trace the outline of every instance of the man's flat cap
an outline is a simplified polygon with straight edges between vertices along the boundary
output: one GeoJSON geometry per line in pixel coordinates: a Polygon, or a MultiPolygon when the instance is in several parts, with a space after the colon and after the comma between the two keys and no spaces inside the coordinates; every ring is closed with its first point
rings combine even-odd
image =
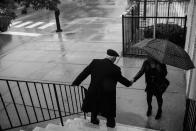
{"type": "Polygon", "coordinates": [[[119,57],[119,55],[115,50],[109,49],[107,51],[107,55],[112,56],[119,57]]]}

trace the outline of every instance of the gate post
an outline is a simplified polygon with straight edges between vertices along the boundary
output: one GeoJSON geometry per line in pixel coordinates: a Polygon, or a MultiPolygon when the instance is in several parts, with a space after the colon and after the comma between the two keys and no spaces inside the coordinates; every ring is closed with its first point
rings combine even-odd
{"type": "Polygon", "coordinates": [[[122,48],[122,54],[124,57],[125,53],[125,47],[124,43],[125,45],[125,41],[124,38],[125,40],[124,36],[125,38],[124,34],[125,36],[124,29],[124,18],[125,18],[123,13],[122,18],[122,45],[123,43],[122,48]]]}
{"type": "Polygon", "coordinates": [[[146,12],[147,0],[144,0],[144,12],[143,16],[144,18],[142,19],[146,20],[146,12]]]}
{"type": "Polygon", "coordinates": [[[186,33],[187,29],[186,25],[187,21],[187,15],[186,14],[185,19],[184,23],[185,21],[184,26],[184,35],[186,38],[186,33]]]}

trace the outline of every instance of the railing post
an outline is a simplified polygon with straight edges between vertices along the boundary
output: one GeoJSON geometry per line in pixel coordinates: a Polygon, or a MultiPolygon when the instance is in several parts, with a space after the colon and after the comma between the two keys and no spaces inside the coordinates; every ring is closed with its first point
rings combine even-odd
{"type": "Polygon", "coordinates": [[[35,107],[33,101],[30,90],[29,86],[30,87],[27,82],[28,81],[25,82],[26,86],[30,99],[33,109],[35,116],[37,122],[38,122],[38,118],[35,107]]]}
{"type": "Polygon", "coordinates": [[[70,116],[71,114],[71,112],[69,102],[68,95],[66,87],[68,86],[64,85],[65,89],[66,98],[68,106],[69,114],[70,116]]]}
{"type": "MultiPolygon", "coordinates": [[[[81,85],[82,93],[82,99],[84,102],[84,93],[85,89],[84,91],[85,88],[82,86],[81,85]]],[[[86,113],[84,111],[84,119],[86,119],[86,113]]]]}
{"type": "Polygon", "coordinates": [[[48,89],[51,101],[54,113],[55,118],[56,118],[56,114],[55,110],[54,103],[51,91],[50,84],[48,82],[48,89]]]}
{"type": "Polygon", "coordinates": [[[30,124],[30,119],[29,114],[27,110],[27,108],[25,104],[25,100],[24,100],[20,86],[19,82],[17,80],[17,84],[19,91],[19,92],[21,96],[22,101],[24,106],[25,111],[29,122],[30,124]]]}
{"type": "MultiPolygon", "coordinates": [[[[0,98],[4,108],[7,116],[8,118],[8,120],[11,126],[11,129],[13,127],[10,117],[6,108],[6,106],[2,96],[0,92],[0,98]]],[[[0,131],[2,131],[1,125],[0,127],[0,131]]]]}
{"type": "Polygon", "coordinates": [[[167,17],[169,17],[170,13],[170,8],[171,0],[169,0],[168,3],[168,12],[167,17]]]}
{"type": "MultiPolygon", "coordinates": [[[[185,16],[184,25],[184,36],[186,40],[186,37],[187,25],[186,26],[187,22],[187,15],[185,16]]],[[[185,44],[184,47],[182,48],[185,48],[185,44]]],[[[185,42],[185,41],[184,40],[184,42],[185,42]]]]}
{"type": "Polygon", "coordinates": [[[75,86],[73,86],[75,97],[75,101],[77,114],[79,112],[78,109],[77,97],[76,96],[75,86]]]}
{"type": "Polygon", "coordinates": [[[72,109],[73,107],[73,113],[75,113],[74,103],[73,100],[72,92],[69,84],[68,88],[69,86],[69,91],[71,99],[72,109]]]}
{"type": "Polygon", "coordinates": [[[11,90],[11,88],[7,79],[6,82],[9,92],[11,96],[12,102],[13,100],[14,107],[16,111],[16,113],[18,117],[21,127],[22,125],[22,121],[17,107],[13,94],[11,90]]]}
{"type": "Polygon", "coordinates": [[[143,6],[144,10],[143,15],[143,19],[146,20],[146,14],[147,4],[147,0],[144,0],[144,8],[143,6]]]}
{"type": "Polygon", "coordinates": [[[125,36],[124,29],[124,18],[125,18],[123,13],[122,18],[122,45],[123,43],[122,47],[123,45],[122,50],[123,54],[122,54],[124,57],[125,53],[125,39],[124,41],[125,37],[124,34],[125,36]]]}
{"type": "Polygon", "coordinates": [[[56,86],[57,85],[53,84],[55,95],[58,109],[61,122],[61,125],[64,126],[63,120],[60,108],[59,99],[58,101],[58,96],[56,88],[56,86]]]}

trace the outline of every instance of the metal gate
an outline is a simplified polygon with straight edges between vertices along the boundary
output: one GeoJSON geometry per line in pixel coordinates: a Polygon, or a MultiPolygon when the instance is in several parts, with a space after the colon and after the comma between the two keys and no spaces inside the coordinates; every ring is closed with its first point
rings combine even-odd
{"type": "MultiPolygon", "coordinates": [[[[188,10],[188,3],[187,1],[171,0],[159,0],[157,1],[158,7],[158,15],[156,16],[161,17],[184,17],[186,14],[188,10]]],[[[154,9],[155,4],[155,0],[139,0],[136,2],[140,9],[140,16],[147,17],[145,16],[150,17],[151,17],[155,16],[154,12],[156,11],[154,11],[155,7],[154,9]]]]}
{"type": "MultiPolygon", "coordinates": [[[[171,2],[171,0],[167,1],[159,0],[158,2],[157,17],[155,17],[154,12],[155,1],[149,0],[141,0],[134,3],[125,14],[122,15],[122,26],[123,54],[124,56],[131,55],[145,55],[145,53],[141,50],[137,48],[133,48],[132,46],[138,42],[146,38],[149,38],[149,36],[154,36],[151,34],[147,34],[146,30],[147,30],[153,27],[155,19],[156,19],[157,23],[156,22],[157,26],[161,26],[164,25],[165,30],[171,30],[171,28],[175,28],[178,27],[182,28],[182,33],[185,38],[186,34],[186,15],[188,3],[183,1],[180,2],[174,1],[171,2]]],[[[169,34],[168,37],[169,39],[169,34]]]]}

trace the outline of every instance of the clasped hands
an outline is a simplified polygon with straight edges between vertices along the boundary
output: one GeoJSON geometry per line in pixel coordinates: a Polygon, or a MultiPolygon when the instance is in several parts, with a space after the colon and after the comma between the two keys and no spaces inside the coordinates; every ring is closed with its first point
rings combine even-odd
{"type": "Polygon", "coordinates": [[[131,79],[130,81],[130,85],[131,87],[134,82],[134,79],[131,79]]]}

